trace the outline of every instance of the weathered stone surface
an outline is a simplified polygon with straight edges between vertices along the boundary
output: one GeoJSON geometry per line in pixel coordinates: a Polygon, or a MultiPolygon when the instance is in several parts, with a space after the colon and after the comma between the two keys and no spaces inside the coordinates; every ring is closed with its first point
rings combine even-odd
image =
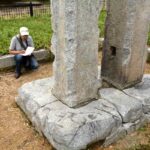
{"type": "Polygon", "coordinates": [[[53,84],[53,79],[47,78],[45,79],[39,80],[24,84],[18,91],[19,95],[16,99],[17,104],[26,112],[31,121],[32,121],[35,114],[38,109],[50,103],[53,103],[55,101],[59,101],[52,95],[50,95],[53,84]]]}
{"type": "Polygon", "coordinates": [[[58,149],[64,150],[68,150],[85,149],[87,145],[96,142],[100,140],[103,140],[108,136],[112,129],[117,127],[121,125],[121,119],[120,121],[118,115],[113,118],[111,112],[109,113],[105,112],[100,109],[104,109],[101,104],[101,101],[94,101],[87,105],[78,109],[69,109],[62,110],[52,111],[48,114],[48,118],[46,122],[46,127],[44,131],[45,135],[47,135],[47,137],[53,144],[58,149]]]}
{"type": "Polygon", "coordinates": [[[102,6],[102,1],[96,0],[89,0],[87,3],[87,0],[51,0],[52,20],[52,25],[54,33],[52,39],[52,50],[55,56],[54,69],[54,73],[55,81],[53,90],[53,94],[60,100],[64,103],[71,107],[73,107],[90,100],[97,98],[97,90],[100,86],[97,78],[98,74],[98,68],[97,70],[98,62],[98,39],[99,35],[98,22],[99,13],[102,6]]]}
{"type": "Polygon", "coordinates": [[[124,127],[120,127],[118,128],[114,131],[112,131],[112,133],[106,138],[104,143],[103,146],[105,147],[115,142],[121,138],[122,138],[126,135],[126,131],[124,127]]]}
{"type": "MultiPolygon", "coordinates": [[[[136,98],[135,94],[132,94],[132,97],[124,93],[127,91],[121,91],[111,88],[105,89],[101,89],[100,92],[102,99],[97,100],[90,103],[84,106],[74,109],[69,107],[58,100],[52,95],[51,90],[54,84],[54,78],[47,78],[45,79],[39,80],[24,84],[19,90],[19,95],[17,99],[17,104],[22,108],[38,131],[46,136],[49,141],[56,149],[61,150],[76,150],[85,149],[87,145],[97,142],[101,140],[104,141],[103,146],[107,146],[120,138],[124,136],[128,133],[132,132],[140,127],[150,120],[150,110],[144,114],[142,112],[143,110],[142,105],[143,101],[137,98],[136,98]]],[[[145,87],[149,85],[150,76],[145,75],[144,80],[144,86],[139,86],[138,89],[139,91],[143,91],[144,93],[139,92],[138,97],[144,97],[145,89],[150,90],[145,87]]],[[[130,89],[133,91],[133,88],[130,89]]]]}
{"type": "MultiPolygon", "coordinates": [[[[92,132],[88,132],[89,129],[96,128],[99,129],[101,139],[102,139],[109,133],[112,128],[120,125],[121,121],[121,119],[118,113],[116,112],[114,107],[106,101],[102,100],[96,101],[94,101],[88,105],[81,108],[75,109],[68,108],[67,106],[58,101],[48,92],[51,88],[50,85],[53,84],[51,79],[45,79],[43,80],[29,83],[24,85],[19,91],[20,98],[16,102],[22,107],[29,117],[29,118],[33,118],[34,117],[38,119],[38,127],[40,127],[48,137],[52,140],[56,138],[59,142],[63,140],[61,148],[62,149],[64,143],[69,142],[75,134],[76,133],[77,138],[73,137],[78,141],[72,141],[71,145],[74,144],[79,144],[86,147],[88,140],[92,138],[96,141],[97,135],[98,137],[97,132],[93,133],[93,137],[91,137],[92,132]],[[81,127],[82,124],[83,126],[83,132],[82,130],[77,133],[76,132],[79,127],[81,127]],[[43,100],[41,99],[41,95],[45,95],[46,93],[48,94],[43,100]],[[52,129],[52,135],[48,132],[52,129]],[[79,143],[80,139],[83,143],[79,143]],[[88,138],[87,139],[82,137],[84,136],[88,138]],[[70,134],[70,138],[66,138],[69,136],[70,134]],[[52,125],[54,127],[52,128],[51,127],[52,125]],[[59,126],[63,126],[64,127],[59,127],[59,126]],[[59,136],[56,134],[60,134],[59,136]],[[83,139],[81,140],[81,136],[83,139]],[[84,142],[83,140],[84,138],[85,140],[84,142]],[[110,124],[107,126],[105,125],[110,124]],[[67,134],[68,131],[68,136],[67,134]]],[[[76,150],[76,145],[75,148],[76,150]]]]}
{"type": "Polygon", "coordinates": [[[134,97],[142,102],[143,106],[143,112],[145,113],[150,112],[150,75],[144,75],[143,81],[140,83],[131,88],[124,90],[124,92],[128,95],[132,97],[134,97]]]}
{"type": "Polygon", "coordinates": [[[143,75],[146,58],[147,50],[147,38],[149,29],[150,7],[150,0],[141,1],[143,0],[114,0],[116,1],[109,0],[107,10],[108,10],[108,14],[106,22],[106,32],[104,44],[102,63],[102,78],[108,82],[112,84],[118,88],[123,89],[141,81],[143,75]]]}
{"type": "Polygon", "coordinates": [[[149,113],[145,115],[147,119],[148,123],[150,123],[150,113],[149,113]]]}
{"type": "Polygon", "coordinates": [[[129,134],[143,126],[148,122],[148,119],[146,115],[142,115],[139,119],[134,122],[130,123],[127,123],[123,124],[123,128],[126,130],[127,134],[129,134]]]}
{"type": "Polygon", "coordinates": [[[76,109],[70,108],[59,101],[51,94],[51,89],[53,85],[53,78],[44,79],[31,82],[24,85],[19,89],[19,96],[17,99],[18,104],[24,111],[36,127],[39,132],[43,132],[44,134],[52,144],[55,147],[59,150],[79,150],[85,148],[89,144],[100,140],[104,140],[111,132],[121,126],[121,118],[116,109],[112,104],[106,101],[101,99],[96,101],[94,101],[87,105],[76,109]]]}
{"type": "Polygon", "coordinates": [[[106,100],[115,106],[118,112],[121,116],[124,123],[129,122],[133,122],[138,119],[143,115],[142,107],[142,103],[141,103],[136,99],[132,97],[127,95],[120,91],[114,88],[104,88],[99,91],[101,98],[106,100]]]}

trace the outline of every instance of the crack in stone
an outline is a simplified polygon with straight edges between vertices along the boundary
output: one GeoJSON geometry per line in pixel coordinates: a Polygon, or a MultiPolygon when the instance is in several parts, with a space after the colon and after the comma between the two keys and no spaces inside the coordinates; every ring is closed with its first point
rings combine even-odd
{"type": "MultiPolygon", "coordinates": [[[[37,119],[36,115],[37,117],[37,114],[38,110],[43,108],[47,105],[53,104],[54,103],[58,101],[59,100],[55,100],[55,101],[48,103],[38,108],[34,114],[33,114],[37,119]]],[[[47,107],[48,108],[45,108],[44,112],[46,110],[50,111],[47,113],[46,112],[46,117],[43,125],[45,129],[46,123],[46,122],[48,119],[48,113],[52,110],[51,109],[47,107]]],[[[35,100],[34,103],[35,101],[37,105],[40,106],[35,100]]],[[[64,116],[63,115],[63,117],[64,117],[64,116]]]]}
{"type": "Polygon", "coordinates": [[[45,107],[47,105],[53,104],[54,103],[58,101],[59,100],[55,100],[55,101],[48,103],[40,107],[41,108],[45,107]]]}
{"type": "Polygon", "coordinates": [[[55,139],[52,133],[51,135],[49,129],[48,132],[49,130],[49,134],[53,141],[59,145],[63,145],[67,147],[67,146],[69,146],[64,143],[58,142],[56,138],[55,139]]]}
{"type": "Polygon", "coordinates": [[[113,119],[118,120],[116,118],[120,119],[118,116],[111,113],[110,112],[103,109],[100,109],[95,107],[95,109],[103,111],[111,115],[113,119]]]}
{"type": "Polygon", "coordinates": [[[124,91],[122,91],[124,94],[130,97],[135,99],[136,100],[140,103],[142,104],[142,111],[145,115],[144,110],[144,106],[146,105],[144,105],[142,101],[141,103],[141,100],[139,98],[132,96],[128,94],[124,91]]]}
{"type": "Polygon", "coordinates": [[[48,115],[46,115],[44,123],[43,124],[45,130],[46,127],[46,123],[48,119],[48,115]]]}
{"type": "Polygon", "coordinates": [[[123,117],[119,111],[116,105],[111,102],[108,100],[104,98],[102,98],[114,106],[116,110],[120,116],[123,123],[123,117]]]}
{"type": "Polygon", "coordinates": [[[52,133],[51,133],[49,128],[48,127],[48,132],[53,141],[59,145],[64,145],[62,146],[69,147],[67,146],[71,145],[72,142],[76,136],[81,127],[85,125],[85,123],[86,122],[82,123],[83,124],[79,126],[76,131],[72,138],[68,144],[66,144],[63,142],[58,142],[56,138],[54,138],[55,136],[54,137],[52,133]]]}
{"type": "Polygon", "coordinates": [[[77,129],[75,133],[70,141],[68,145],[71,145],[72,142],[75,138],[79,130],[84,126],[86,122],[83,122],[77,129]]]}
{"type": "MultiPolygon", "coordinates": [[[[33,116],[37,119],[38,114],[37,116],[37,114],[40,108],[41,109],[45,107],[45,106],[56,102],[59,100],[56,100],[47,104],[46,104],[42,106],[40,106],[37,102],[33,100],[38,106],[39,107],[33,114],[33,116]]],[[[48,108],[45,108],[44,112],[46,110],[50,111],[47,113],[46,114],[46,115],[43,125],[45,129],[47,118],[48,120],[48,113],[52,110],[51,109],[47,107],[48,108]]],[[[38,127],[38,124],[37,125],[38,127]]],[[[41,130],[42,130],[42,129],[41,128],[41,130]]]]}
{"type": "MultiPolygon", "coordinates": [[[[115,120],[115,117],[119,119],[120,121],[120,118],[118,116],[111,113],[103,109],[103,111],[111,115],[112,115],[112,116],[115,120]]],[[[110,107],[104,104],[102,104],[103,106],[107,108],[108,107],[108,108],[112,108],[112,109],[114,108],[110,107]]],[[[117,111],[117,113],[118,113],[118,112],[117,111]]]]}
{"type": "MultiPolygon", "coordinates": [[[[52,136],[54,135],[49,131],[52,129],[48,128],[48,133],[51,138],[50,141],[52,138],[53,141],[59,145],[62,145],[68,147],[68,145],[64,143],[58,142],[57,139],[53,138],[56,136],[52,136]]],[[[47,137],[49,140],[48,136],[47,137]]],[[[47,135],[46,133],[45,135],[47,135]]]]}
{"type": "Polygon", "coordinates": [[[66,114],[61,115],[63,116],[58,116],[61,118],[56,122],[59,122],[65,118],[66,116],[66,114]]]}
{"type": "Polygon", "coordinates": [[[125,92],[126,91],[120,91],[122,92],[126,95],[139,101],[140,102],[142,101],[140,99],[130,95],[125,92]]]}

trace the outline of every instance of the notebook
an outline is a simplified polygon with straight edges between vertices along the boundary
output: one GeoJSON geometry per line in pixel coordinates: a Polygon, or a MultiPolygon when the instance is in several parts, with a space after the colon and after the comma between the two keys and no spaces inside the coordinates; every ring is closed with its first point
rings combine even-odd
{"type": "Polygon", "coordinates": [[[27,48],[24,54],[20,54],[22,55],[25,56],[28,56],[32,54],[34,50],[34,47],[27,47],[27,48]]]}

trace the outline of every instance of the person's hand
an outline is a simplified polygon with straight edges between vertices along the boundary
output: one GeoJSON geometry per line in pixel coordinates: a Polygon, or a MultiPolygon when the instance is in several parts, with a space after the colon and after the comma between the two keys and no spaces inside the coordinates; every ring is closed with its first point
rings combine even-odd
{"type": "Polygon", "coordinates": [[[21,50],[20,52],[19,50],[20,54],[24,54],[25,52],[25,50],[21,50]]]}

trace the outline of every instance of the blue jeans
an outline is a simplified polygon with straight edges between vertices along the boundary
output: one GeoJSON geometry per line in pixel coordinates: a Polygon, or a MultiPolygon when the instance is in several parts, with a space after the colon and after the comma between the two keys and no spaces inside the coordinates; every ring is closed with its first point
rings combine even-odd
{"type": "Polygon", "coordinates": [[[35,55],[27,56],[23,56],[19,54],[15,55],[14,57],[16,64],[16,73],[20,74],[21,72],[22,67],[24,67],[30,69],[37,69],[38,67],[38,63],[34,56],[35,55]]]}

